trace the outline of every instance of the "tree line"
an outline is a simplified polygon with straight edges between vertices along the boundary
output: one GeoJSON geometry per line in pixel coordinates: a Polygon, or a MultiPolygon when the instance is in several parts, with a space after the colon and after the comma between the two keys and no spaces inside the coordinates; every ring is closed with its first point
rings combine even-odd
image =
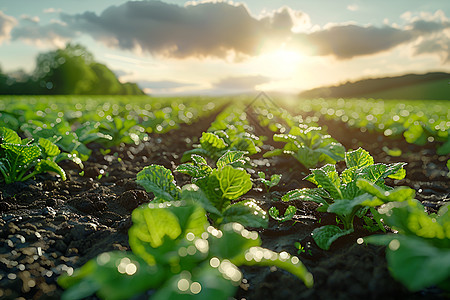
{"type": "Polygon", "coordinates": [[[3,73],[0,67],[0,94],[7,95],[38,95],[42,94],[49,95],[141,95],[145,93],[134,83],[121,83],[113,72],[105,65],[95,61],[93,55],[82,45],[68,43],[64,49],[59,49],[45,53],[39,54],[36,60],[36,68],[30,75],[22,71],[11,74],[3,73]]]}

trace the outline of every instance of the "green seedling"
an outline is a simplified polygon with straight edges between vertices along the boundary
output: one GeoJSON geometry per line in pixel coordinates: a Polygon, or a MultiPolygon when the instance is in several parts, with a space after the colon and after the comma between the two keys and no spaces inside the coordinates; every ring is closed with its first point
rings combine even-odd
{"type": "Polygon", "coordinates": [[[0,171],[6,184],[18,181],[24,181],[38,174],[46,172],[54,172],[60,175],[64,181],[66,177],[64,170],[59,166],[55,160],[60,153],[59,148],[47,139],[40,138],[38,144],[31,143],[34,141],[22,140],[17,133],[10,129],[4,127],[0,127],[0,171]]]}
{"type": "Polygon", "coordinates": [[[294,216],[297,210],[298,209],[294,206],[290,205],[286,210],[283,216],[280,216],[279,214],[279,210],[275,207],[274,206],[269,209],[269,215],[274,219],[281,223],[284,222],[291,220],[294,216]]]}
{"type": "MultiPolygon", "coordinates": [[[[205,158],[209,158],[215,161],[228,151],[245,151],[249,156],[259,152],[259,148],[255,144],[257,138],[244,132],[231,139],[225,130],[218,130],[213,132],[203,132],[200,140],[200,144],[196,146],[197,148],[184,152],[181,162],[185,162],[190,161],[193,154],[201,156],[205,158]]],[[[248,158],[246,158],[247,162],[248,158]]]]}
{"type": "Polygon", "coordinates": [[[266,177],[265,173],[260,171],[261,172],[258,172],[259,179],[264,185],[266,189],[266,192],[269,192],[271,188],[279,184],[280,181],[282,176],[281,174],[275,174],[271,175],[270,179],[266,179],[266,177]]]}
{"type": "Polygon", "coordinates": [[[101,254],[70,275],[63,275],[58,278],[58,284],[66,289],[62,297],[63,300],[83,299],[95,293],[99,298],[111,300],[128,299],[144,297],[145,292],[151,290],[151,299],[161,300],[166,299],[186,299],[190,298],[226,300],[234,296],[243,276],[238,267],[242,265],[259,266],[276,266],[293,274],[303,281],[308,288],[313,285],[313,277],[296,256],[292,256],[286,252],[277,253],[261,247],[261,241],[257,232],[248,231],[240,223],[228,223],[217,229],[208,224],[206,213],[200,205],[187,201],[174,201],[159,204],[149,204],[136,209],[132,213],[133,224],[129,231],[129,242],[132,252],[109,252],[101,254]]]}
{"type": "MultiPolygon", "coordinates": [[[[307,188],[290,191],[282,197],[283,201],[299,200],[316,202],[320,205],[317,210],[323,212],[335,213],[342,224],[342,228],[335,225],[326,225],[315,229],[312,234],[315,241],[320,248],[327,250],[337,238],[352,233],[354,229],[353,221],[355,217],[363,217],[370,207],[376,207],[386,202],[407,200],[411,195],[411,190],[405,187],[394,189],[385,185],[385,178],[401,179],[405,177],[404,163],[384,164],[374,164],[374,160],[367,151],[360,148],[345,153],[346,169],[339,175],[335,166],[328,164],[318,169],[312,169],[310,175],[305,178],[315,184],[317,188],[307,188]],[[376,198],[371,194],[376,194],[376,198]]],[[[383,224],[379,223],[380,229],[383,224]]]]}
{"type": "Polygon", "coordinates": [[[244,152],[240,151],[229,151],[218,159],[215,169],[211,168],[203,157],[196,155],[192,155],[193,162],[181,165],[177,167],[176,171],[192,176],[192,185],[187,185],[182,188],[177,185],[170,170],[158,165],[153,165],[146,167],[137,174],[137,183],[143,186],[148,192],[152,192],[159,202],[190,199],[199,203],[203,206],[206,211],[210,213],[210,217],[215,224],[222,224],[232,222],[239,222],[245,226],[258,227],[267,227],[268,219],[264,210],[259,207],[253,199],[248,199],[231,204],[237,200],[251,189],[252,185],[250,175],[243,169],[238,167],[245,163],[244,152]]]}
{"type": "Polygon", "coordinates": [[[378,212],[382,215],[385,223],[398,232],[397,234],[377,235],[364,238],[366,242],[374,244],[387,246],[386,251],[386,256],[390,272],[394,278],[400,281],[411,291],[419,291],[428,287],[437,286],[450,292],[450,220],[449,205],[442,206],[436,214],[427,214],[423,205],[411,196],[407,201],[389,203],[379,208],[378,212]]]}
{"type": "Polygon", "coordinates": [[[265,153],[263,157],[269,157],[281,155],[291,155],[307,168],[313,168],[320,162],[331,163],[333,164],[344,159],[345,148],[330,136],[322,134],[320,127],[309,127],[306,125],[299,125],[298,127],[294,126],[290,129],[289,134],[275,134],[272,140],[286,143],[282,149],[276,149],[265,153]]]}

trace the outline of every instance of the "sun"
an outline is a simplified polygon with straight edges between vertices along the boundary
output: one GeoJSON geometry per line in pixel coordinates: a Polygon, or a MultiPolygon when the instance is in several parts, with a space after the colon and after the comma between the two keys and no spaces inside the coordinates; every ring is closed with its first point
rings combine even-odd
{"type": "Polygon", "coordinates": [[[268,52],[262,55],[261,56],[261,62],[265,67],[266,70],[271,72],[273,77],[281,77],[283,78],[290,77],[297,72],[300,66],[302,61],[304,60],[304,56],[301,52],[293,50],[281,48],[274,51],[268,52]]]}

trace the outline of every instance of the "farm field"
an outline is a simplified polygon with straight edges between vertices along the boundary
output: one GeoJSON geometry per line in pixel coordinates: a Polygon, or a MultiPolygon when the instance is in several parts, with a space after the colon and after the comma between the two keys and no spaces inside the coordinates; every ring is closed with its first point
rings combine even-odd
{"type": "Polygon", "coordinates": [[[112,297],[138,299],[183,299],[189,296],[207,299],[329,299],[448,299],[450,291],[450,214],[448,210],[450,198],[450,101],[405,101],[399,100],[367,101],[355,99],[323,100],[288,100],[263,94],[257,96],[153,98],[145,96],[6,96],[0,98],[0,299],[11,299],[108,299],[112,297]],[[400,258],[409,256],[416,264],[406,265],[400,258]]]}

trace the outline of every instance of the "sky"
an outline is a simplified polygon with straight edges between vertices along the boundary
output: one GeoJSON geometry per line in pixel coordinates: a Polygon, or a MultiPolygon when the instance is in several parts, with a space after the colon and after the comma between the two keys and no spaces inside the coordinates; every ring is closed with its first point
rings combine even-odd
{"type": "Polygon", "coordinates": [[[171,0],[153,1],[95,0],[0,0],[0,66],[3,72],[23,71],[33,72],[37,54],[65,47],[68,42],[79,43],[92,52],[96,60],[105,64],[116,73],[120,80],[136,82],[148,93],[157,95],[190,94],[223,94],[256,91],[277,91],[293,93],[325,85],[331,85],[368,78],[434,71],[450,72],[450,0],[379,0],[375,1],[351,0],[301,0],[193,1],[171,0]]]}

